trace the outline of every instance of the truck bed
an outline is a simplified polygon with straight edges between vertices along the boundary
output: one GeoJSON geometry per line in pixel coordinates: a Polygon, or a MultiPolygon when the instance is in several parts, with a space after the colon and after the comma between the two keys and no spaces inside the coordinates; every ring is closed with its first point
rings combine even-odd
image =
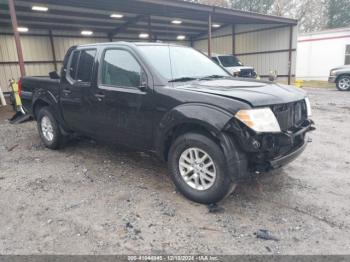
{"type": "Polygon", "coordinates": [[[32,104],[33,96],[36,92],[40,92],[40,90],[51,93],[55,98],[57,98],[59,93],[59,89],[60,81],[59,79],[51,79],[50,77],[42,76],[37,76],[33,77],[22,77],[21,80],[21,97],[23,106],[26,111],[31,113],[32,104]]]}

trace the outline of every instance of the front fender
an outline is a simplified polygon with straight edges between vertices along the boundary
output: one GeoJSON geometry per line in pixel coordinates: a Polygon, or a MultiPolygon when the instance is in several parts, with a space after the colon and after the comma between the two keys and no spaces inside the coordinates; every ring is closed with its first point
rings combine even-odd
{"type": "Polygon", "coordinates": [[[204,128],[216,137],[220,135],[221,131],[232,117],[230,113],[214,106],[208,105],[206,104],[192,103],[190,104],[185,104],[178,106],[174,108],[169,112],[164,115],[156,129],[155,136],[155,148],[159,156],[163,159],[163,154],[165,147],[165,143],[169,135],[175,128],[185,124],[189,124],[196,125],[200,126],[204,128]]]}
{"type": "Polygon", "coordinates": [[[247,175],[247,160],[245,154],[240,151],[232,135],[225,132],[224,129],[227,124],[232,118],[234,116],[228,112],[216,107],[204,104],[185,104],[175,108],[165,115],[161,121],[156,131],[156,150],[158,155],[164,160],[164,154],[167,140],[175,128],[184,124],[193,124],[204,128],[217,138],[223,151],[227,165],[227,172],[233,181],[236,181],[247,175]]]}

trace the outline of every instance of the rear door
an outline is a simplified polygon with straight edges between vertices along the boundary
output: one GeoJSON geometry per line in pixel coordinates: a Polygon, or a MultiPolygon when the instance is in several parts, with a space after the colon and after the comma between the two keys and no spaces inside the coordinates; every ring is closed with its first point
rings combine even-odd
{"type": "Polygon", "coordinates": [[[93,108],[95,130],[101,138],[130,146],[142,148],[149,148],[153,145],[152,126],[154,105],[152,101],[153,95],[153,84],[150,76],[130,48],[107,48],[101,51],[100,60],[99,62],[100,66],[98,77],[98,83],[94,91],[93,108]]]}
{"type": "Polygon", "coordinates": [[[63,115],[65,122],[72,130],[91,135],[91,131],[90,126],[88,112],[89,105],[87,97],[92,84],[92,76],[95,70],[94,68],[96,53],[96,49],[81,49],[79,50],[75,50],[71,55],[67,67],[65,75],[61,80],[60,95],[60,101],[63,115]]]}

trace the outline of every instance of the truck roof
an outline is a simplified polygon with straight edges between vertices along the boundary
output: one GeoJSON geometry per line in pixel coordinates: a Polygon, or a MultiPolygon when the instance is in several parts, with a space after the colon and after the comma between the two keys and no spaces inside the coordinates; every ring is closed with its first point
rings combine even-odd
{"type": "Polygon", "coordinates": [[[116,42],[111,42],[97,43],[89,44],[77,45],[77,48],[91,47],[100,46],[123,45],[132,46],[134,47],[143,45],[142,46],[146,45],[153,46],[178,46],[185,47],[187,46],[177,44],[160,42],[132,42],[122,41],[118,41],[116,42]]]}

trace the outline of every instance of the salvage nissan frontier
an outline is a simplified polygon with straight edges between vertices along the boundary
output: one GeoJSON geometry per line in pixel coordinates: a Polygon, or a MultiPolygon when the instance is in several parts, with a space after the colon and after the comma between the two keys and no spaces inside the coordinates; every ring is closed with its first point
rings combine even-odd
{"type": "Polygon", "coordinates": [[[123,144],[140,150],[156,152],[160,159],[167,162],[171,178],[180,192],[191,200],[205,204],[218,202],[231,193],[238,181],[243,180],[255,172],[262,173],[286,165],[302,153],[308,141],[307,133],[314,129],[312,120],[310,103],[304,90],[271,82],[235,78],[205,55],[189,47],[162,43],[141,43],[113,42],[75,46],[69,49],[64,59],[60,75],[54,72],[50,73],[50,77],[24,77],[19,80],[24,109],[36,119],[40,136],[44,144],[51,149],[58,149],[70,134],[77,134],[118,144],[123,144]]]}

